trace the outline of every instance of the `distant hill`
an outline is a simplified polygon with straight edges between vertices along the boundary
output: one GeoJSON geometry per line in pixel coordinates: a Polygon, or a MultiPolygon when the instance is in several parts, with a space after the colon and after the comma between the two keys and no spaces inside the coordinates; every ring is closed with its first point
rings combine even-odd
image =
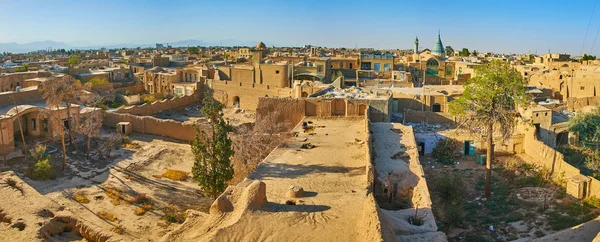
{"type": "MultiPolygon", "coordinates": [[[[156,43],[148,44],[125,43],[121,44],[93,45],[82,45],[65,44],[67,43],[48,40],[49,41],[40,41],[28,43],[0,43],[0,52],[24,53],[39,50],[43,50],[48,48],[57,49],[96,49],[105,48],[112,49],[121,48],[154,47],[156,43]]],[[[167,44],[176,47],[199,46],[255,46],[259,41],[243,41],[232,39],[228,39],[211,42],[206,42],[194,39],[189,39],[173,42],[162,42],[166,46],[167,44]]]]}

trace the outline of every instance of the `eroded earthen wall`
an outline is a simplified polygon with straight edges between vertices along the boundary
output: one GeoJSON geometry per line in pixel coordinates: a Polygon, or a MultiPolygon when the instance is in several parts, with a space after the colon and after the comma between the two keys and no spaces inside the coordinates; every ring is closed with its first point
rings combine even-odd
{"type": "Polygon", "coordinates": [[[168,120],[160,119],[149,116],[139,116],[128,114],[122,114],[110,112],[105,112],[104,115],[103,125],[113,128],[120,122],[130,122],[132,125],[133,132],[163,136],[183,141],[190,141],[194,140],[196,127],[201,129],[205,129],[207,124],[203,123],[195,125],[190,123],[184,123],[172,120],[168,120]]]}
{"type": "Polygon", "coordinates": [[[128,107],[118,109],[115,113],[124,113],[142,116],[147,116],[186,106],[198,103],[202,100],[203,92],[196,92],[190,96],[176,97],[171,99],[167,99],[156,101],[151,104],[146,104],[136,105],[128,107]]]}

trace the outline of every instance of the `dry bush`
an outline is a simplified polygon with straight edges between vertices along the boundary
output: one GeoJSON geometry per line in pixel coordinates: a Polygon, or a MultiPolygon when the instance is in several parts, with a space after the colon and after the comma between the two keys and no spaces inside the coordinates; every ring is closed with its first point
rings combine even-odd
{"type": "Polygon", "coordinates": [[[19,185],[17,181],[11,178],[9,178],[5,180],[2,185],[6,186],[4,187],[9,187],[20,192],[23,196],[24,192],[22,185],[19,185]]]}
{"type": "Polygon", "coordinates": [[[115,233],[120,235],[124,234],[125,231],[123,227],[121,226],[116,226],[112,228],[111,227],[111,231],[115,233]]]}
{"type": "Polygon", "coordinates": [[[139,194],[133,198],[130,202],[133,204],[141,204],[150,203],[151,201],[150,197],[149,197],[145,194],[141,193],[143,194],[139,194]]]}
{"type": "Polygon", "coordinates": [[[113,222],[117,220],[117,217],[114,215],[108,212],[104,211],[100,211],[96,213],[96,214],[103,219],[113,222]]]}
{"type": "Polygon", "coordinates": [[[289,132],[291,125],[286,122],[281,122],[277,121],[277,112],[274,112],[267,117],[266,116],[266,121],[253,127],[241,126],[236,130],[235,134],[231,136],[235,154],[232,160],[235,173],[234,177],[230,182],[231,184],[235,184],[243,180],[246,176],[252,172],[261,161],[269,155],[271,151],[284,142],[287,136],[286,136],[285,132],[289,132]]]}
{"type": "Polygon", "coordinates": [[[140,207],[135,210],[135,215],[140,216],[144,214],[148,211],[149,211],[154,207],[150,204],[148,203],[145,203],[140,207]]]}
{"type": "Polygon", "coordinates": [[[82,203],[86,204],[90,202],[90,201],[86,196],[84,193],[80,192],[76,194],[75,193],[74,200],[75,200],[80,203],[82,203]]]}
{"type": "Polygon", "coordinates": [[[189,174],[189,172],[187,172],[179,170],[171,169],[167,169],[167,171],[162,174],[161,177],[167,178],[176,181],[184,181],[188,178],[189,174]]]}
{"type": "Polygon", "coordinates": [[[111,199],[111,203],[116,206],[117,205],[119,205],[121,200],[123,200],[122,193],[122,192],[120,189],[111,187],[106,187],[105,190],[106,195],[111,199]]]}
{"type": "Polygon", "coordinates": [[[53,212],[47,209],[43,209],[39,210],[36,214],[38,216],[44,218],[51,218],[55,216],[53,212]]]}

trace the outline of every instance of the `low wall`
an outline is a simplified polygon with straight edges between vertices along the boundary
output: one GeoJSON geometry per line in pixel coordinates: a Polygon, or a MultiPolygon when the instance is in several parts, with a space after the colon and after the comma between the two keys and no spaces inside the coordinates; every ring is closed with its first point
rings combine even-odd
{"type": "Polygon", "coordinates": [[[440,112],[422,111],[411,110],[407,110],[404,114],[405,122],[419,123],[423,121],[427,123],[443,123],[450,124],[455,123],[455,117],[447,113],[440,112]]]}
{"type": "Polygon", "coordinates": [[[123,94],[128,92],[134,94],[140,94],[144,92],[144,87],[143,83],[138,85],[127,86],[123,87],[115,88],[115,92],[119,93],[123,93],[123,94]]]}
{"type": "Polygon", "coordinates": [[[18,93],[14,92],[8,92],[0,93],[0,107],[7,105],[12,105],[13,103],[13,96],[14,98],[14,103],[15,101],[18,105],[22,104],[26,104],[43,101],[42,95],[37,88],[32,88],[28,90],[22,90],[18,93]]]}
{"type": "Polygon", "coordinates": [[[600,97],[585,97],[583,98],[570,98],[567,100],[567,104],[568,108],[572,110],[575,109],[575,110],[580,109],[587,106],[596,106],[600,105],[600,97]]]}
{"type": "Polygon", "coordinates": [[[282,123],[286,123],[289,129],[293,128],[297,124],[305,117],[305,100],[301,99],[283,98],[259,98],[256,110],[256,122],[255,126],[260,127],[265,127],[272,124],[273,122],[282,123]],[[271,116],[275,114],[275,117],[271,116]]]}
{"type": "Polygon", "coordinates": [[[121,108],[115,111],[117,113],[124,113],[136,115],[141,116],[148,116],[170,110],[190,105],[195,103],[199,103],[202,99],[203,95],[201,92],[196,92],[190,96],[176,97],[171,99],[167,99],[155,102],[151,104],[145,104],[137,105],[121,108]]]}
{"type": "Polygon", "coordinates": [[[111,112],[105,112],[104,114],[103,125],[110,127],[116,127],[116,124],[120,122],[130,122],[132,125],[133,132],[157,135],[184,141],[192,141],[195,136],[195,130],[197,127],[201,129],[206,129],[207,123],[196,124],[177,122],[179,121],[159,119],[149,116],[138,116],[130,114],[122,114],[111,112]]]}
{"type": "MultiPolygon", "coordinates": [[[[553,171],[553,177],[561,176],[563,173],[565,178],[568,178],[581,175],[580,170],[565,161],[563,154],[537,140],[534,129],[529,129],[525,135],[523,144],[524,146],[524,153],[534,159],[537,164],[553,171]]],[[[600,181],[592,177],[588,177],[591,181],[588,187],[588,195],[600,198],[600,181]]]]}
{"type": "MultiPolygon", "coordinates": [[[[256,110],[256,126],[262,126],[275,122],[287,122],[292,127],[300,121],[306,116],[327,117],[336,116],[357,117],[366,116],[372,121],[372,115],[365,115],[373,113],[373,109],[368,102],[362,102],[359,100],[333,99],[304,99],[282,98],[272,98],[260,97],[256,110]],[[343,102],[343,112],[336,114],[335,106],[337,102],[343,102]],[[271,117],[275,112],[277,117],[271,117]]],[[[381,121],[379,115],[375,121],[381,121]]],[[[388,102],[383,99],[382,102],[388,102]]]]}

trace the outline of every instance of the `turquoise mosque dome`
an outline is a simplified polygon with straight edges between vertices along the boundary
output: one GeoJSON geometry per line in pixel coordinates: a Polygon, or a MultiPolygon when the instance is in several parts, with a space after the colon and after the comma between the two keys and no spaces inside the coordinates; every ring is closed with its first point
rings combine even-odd
{"type": "Polygon", "coordinates": [[[431,51],[432,54],[442,58],[446,57],[445,56],[445,52],[444,47],[442,43],[441,37],[439,31],[438,33],[438,38],[434,45],[433,49],[431,51]]]}

